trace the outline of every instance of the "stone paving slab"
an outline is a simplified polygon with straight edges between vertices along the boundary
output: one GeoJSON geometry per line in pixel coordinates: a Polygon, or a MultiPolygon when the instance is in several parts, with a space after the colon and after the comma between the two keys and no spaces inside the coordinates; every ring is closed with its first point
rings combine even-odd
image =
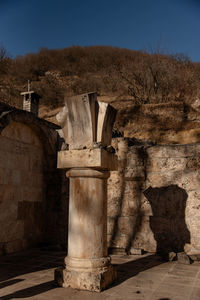
{"type": "Polygon", "coordinates": [[[0,300],[20,299],[39,300],[49,300],[53,299],[58,300],[145,300],[195,300],[200,299],[200,264],[197,262],[191,265],[182,265],[176,262],[164,262],[157,256],[150,254],[140,256],[136,255],[132,256],[112,256],[112,261],[118,271],[118,280],[110,287],[106,290],[100,293],[94,293],[86,291],[81,291],[68,288],[61,288],[56,286],[53,281],[54,269],[62,265],[65,257],[65,252],[60,252],[40,251],[38,249],[0,257],[0,300]]]}

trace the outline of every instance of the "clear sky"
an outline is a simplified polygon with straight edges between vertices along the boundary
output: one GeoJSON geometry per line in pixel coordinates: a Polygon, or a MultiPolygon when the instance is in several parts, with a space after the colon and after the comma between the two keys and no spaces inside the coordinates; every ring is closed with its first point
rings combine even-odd
{"type": "Polygon", "coordinates": [[[183,53],[187,55],[194,61],[200,61],[200,0],[0,0],[0,44],[6,48],[11,56],[22,55],[32,52],[37,52],[39,48],[44,47],[52,49],[63,48],[75,45],[87,46],[96,45],[107,45],[138,50],[156,50],[157,48],[168,53],[183,53]]]}

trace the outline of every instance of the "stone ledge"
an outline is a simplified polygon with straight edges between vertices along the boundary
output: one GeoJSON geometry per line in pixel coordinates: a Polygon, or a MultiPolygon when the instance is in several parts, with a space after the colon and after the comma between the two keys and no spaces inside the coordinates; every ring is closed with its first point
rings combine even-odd
{"type": "Polygon", "coordinates": [[[71,150],[67,150],[58,152],[58,160],[57,167],[60,168],[64,169],[73,168],[85,168],[89,167],[90,168],[103,169],[112,170],[116,170],[117,166],[117,158],[115,154],[106,151],[106,150],[99,148],[95,148],[97,149],[93,149],[71,150]]]}
{"type": "Polygon", "coordinates": [[[96,292],[100,292],[103,290],[113,282],[117,277],[117,273],[115,269],[112,265],[111,265],[106,268],[105,268],[101,271],[99,271],[92,269],[90,271],[84,272],[68,270],[63,268],[59,268],[55,270],[55,281],[59,286],[67,288],[67,287],[71,287],[76,289],[93,291],[96,292]]]}

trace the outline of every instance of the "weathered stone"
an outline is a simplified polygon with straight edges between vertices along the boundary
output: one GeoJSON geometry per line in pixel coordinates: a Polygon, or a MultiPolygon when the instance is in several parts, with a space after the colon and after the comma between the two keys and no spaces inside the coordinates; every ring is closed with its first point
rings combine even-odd
{"type": "Polygon", "coordinates": [[[151,157],[160,158],[169,157],[173,158],[178,157],[176,158],[185,157],[191,157],[195,155],[199,152],[200,148],[200,145],[167,145],[163,146],[154,146],[147,149],[148,156],[151,157]]]}
{"type": "Polygon", "coordinates": [[[107,180],[110,174],[108,170],[116,168],[114,161],[115,155],[110,151],[105,151],[102,147],[110,146],[111,142],[112,128],[115,114],[111,107],[107,104],[97,102],[96,98],[96,94],[80,95],[74,98],[66,98],[66,105],[59,117],[62,126],[65,142],[69,144],[69,150],[59,152],[58,157],[58,168],[69,168],[66,174],[70,179],[69,225],[68,236],[68,255],[65,259],[66,269],[55,271],[55,279],[60,286],[69,287],[99,292],[106,287],[111,284],[116,277],[116,272],[111,265],[107,249],[107,180]]]}
{"type": "Polygon", "coordinates": [[[113,232],[115,232],[115,228],[117,225],[117,217],[114,218],[109,216],[107,219],[107,235],[112,235],[113,232]]]}
{"type": "Polygon", "coordinates": [[[137,248],[135,248],[131,247],[129,251],[129,254],[132,255],[142,255],[143,253],[143,249],[137,248]]]}
{"type": "Polygon", "coordinates": [[[121,210],[121,215],[124,216],[130,216],[137,215],[140,205],[140,195],[139,193],[137,194],[130,193],[129,195],[125,193],[122,199],[121,210]]]}
{"type": "Polygon", "coordinates": [[[60,124],[62,128],[66,144],[69,144],[70,149],[74,149],[93,148],[93,143],[97,142],[102,144],[102,146],[107,146],[111,144],[112,133],[112,129],[115,118],[116,113],[115,109],[106,103],[100,103],[97,101],[97,97],[96,93],[90,93],[77,96],[69,97],[65,97],[65,105],[62,111],[57,115],[57,119],[60,124]]]}
{"type": "Polygon", "coordinates": [[[71,287],[76,289],[87,290],[95,292],[100,292],[106,288],[108,286],[116,279],[117,275],[116,271],[111,264],[106,268],[102,268],[102,270],[98,269],[95,273],[94,269],[88,270],[90,269],[84,270],[86,271],[76,270],[60,269],[56,269],[55,274],[55,278],[57,283],[61,286],[67,288],[67,287],[71,287]]]}
{"type": "Polygon", "coordinates": [[[183,264],[187,264],[187,265],[191,264],[191,260],[190,257],[183,252],[179,252],[181,253],[177,253],[178,263],[183,264]]]}
{"type": "Polygon", "coordinates": [[[128,216],[122,217],[124,216],[119,217],[117,221],[117,225],[118,233],[119,231],[122,235],[123,234],[131,236],[133,233],[136,227],[137,218],[138,216],[136,215],[134,216],[128,216]]]}
{"type": "Polygon", "coordinates": [[[122,234],[119,232],[113,236],[112,239],[110,246],[112,248],[120,248],[125,249],[125,250],[129,248],[130,243],[131,239],[130,235],[124,234],[122,234]]]}
{"type": "Polygon", "coordinates": [[[70,150],[62,151],[58,152],[58,168],[71,168],[76,165],[76,168],[82,168],[86,166],[86,164],[88,168],[105,169],[114,170],[116,169],[116,165],[117,163],[115,154],[107,152],[107,151],[103,149],[98,148],[96,149],[92,149],[74,150],[70,150]]]}
{"type": "Polygon", "coordinates": [[[177,254],[176,253],[172,251],[173,252],[169,252],[168,255],[168,260],[171,261],[175,261],[177,258],[177,254]]]}
{"type": "Polygon", "coordinates": [[[187,255],[194,261],[200,261],[200,250],[193,247],[192,244],[187,244],[189,243],[185,244],[184,249],[184,251],[186,254],[187,255]]]}
{"type": "Polygon", "coordinates": [[[180,157],[172,158],[161,158],[156,160],[154,157],[150,157],[148,160],[147,168],[148,172],[160,172],[160,171],[164,172],[173,171],[173,170],[177,172],[178,171],[183,170],[186,168],[187,160],[186,158],[178,158],[180,157]]]}
{"type": "MultiPolygon", "coordinates": [[[[51,154],[50,164],[54,164],[54,171],[55,171],[57,139],[57,135],[52,128],[59,127],[38,118],[31,113],[12,108],[4,104],[0,103],[1,110],[0,115],[0,207],[0,224],[1,228],[0,233],[0,244],[3,245],[3,254],[15,252],[38,245],[44,237],[44,234],[46,230],[44,208],[46,204],[46,185],[48,182],[48,178],[44,176],[45,169],[51,171],[48,162],[51,154]],[[21,203],[28,203],[26,208],[21,203]]],[[[52,203],[52,198],[48,197],[48,204],[52,203]]],[[[49,208],[46,215],[52,210],[49,208]]]]}
{"type": "Polygon", "coordinates": [[[129,167],[125,169],[125,176],[126,180],[128,178],[133,178],[131,179],[136,181],[140,180],[144,180],[145,178],[145,172],[143,166],[137,166],[133,168],[129,168],[129,167]]]}

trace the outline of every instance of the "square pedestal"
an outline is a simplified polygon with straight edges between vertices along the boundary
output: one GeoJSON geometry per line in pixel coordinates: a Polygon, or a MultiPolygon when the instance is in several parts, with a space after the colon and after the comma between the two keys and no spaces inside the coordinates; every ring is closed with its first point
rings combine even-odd
{"type": "Polygon", "coordinates": [[[59,286],[65,287],[71,287],[76,289],[93,291],[98,292],[102,291],[103,290],[113,282],[117,277],[117,273],[115,269],[111,264],[110,266],[106,268],[106,270],[99,271],[95,270],[85,271],[76,271],[68,270],[64,268],[60,268],[55,270],[55,280],[59,286]]]}

